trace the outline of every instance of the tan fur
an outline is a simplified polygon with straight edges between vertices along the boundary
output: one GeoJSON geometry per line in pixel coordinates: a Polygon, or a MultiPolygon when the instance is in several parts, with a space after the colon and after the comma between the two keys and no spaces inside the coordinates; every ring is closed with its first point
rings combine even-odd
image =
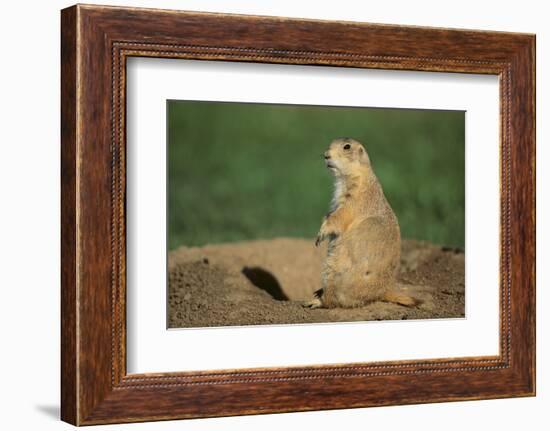
{"type": "Polygon", "coordinates": [[[412,297],[405,294],[393,291],[388,291],[381,300],[391,302],[406,306],[413,306],[418,304],[419,302],[418,300],[412,297]]]}
{"type": "Polygon", "coordinates": [[[372,169],[369,157],[363,145],[350,137],[333,140],[325,154],[326,165],[335,177],[335,189],[330,212],[323,220],[317,239],[316,245],[328,238],[329,243],[322,276],[322,287],[316,294],[315,298],[303,305],[314,308],[357,307],[376,300],[389,301],[404,305],[415,305],[416,301],[404,294],[396,292],[396,277],[400,262],[401,239],[398,221],[383,192],[380,184],[372,169]]]}

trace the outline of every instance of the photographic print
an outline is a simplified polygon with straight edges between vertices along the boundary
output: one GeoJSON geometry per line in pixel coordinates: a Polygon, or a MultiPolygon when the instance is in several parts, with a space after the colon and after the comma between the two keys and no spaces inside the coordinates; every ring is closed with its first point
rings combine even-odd
{"type": "Polygon", "coordinates": [[[535,214],[535,36],[531,34],[163,10],[77,5],[61,11],[61,419],[75,425],[86,425],[532,396],[536,387],[535,214]]]}
{"type": "Polygon", "coordinates": [[[178,328],[452,318],[465,318],[465,113],[461,111],[421,110],[168,100],[167,104],[168,186],[168,328],[178,328]]]}

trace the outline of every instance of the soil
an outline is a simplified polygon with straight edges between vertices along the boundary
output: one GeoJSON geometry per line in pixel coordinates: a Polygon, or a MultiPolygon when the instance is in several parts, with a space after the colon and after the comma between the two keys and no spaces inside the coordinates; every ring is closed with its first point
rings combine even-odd
{"type": "Polygon", "coordinates": [[[384,302],[374,302],[360,308],[346,309],[310,309],[301,307],[301,301],[308,300],[321,285],[321,267],[326,251],[325,247],[314,248],[313,239],[278,238],[270,240],[262,240],[197,247],[182,247],[169,253],[168,263],[169,277],[168,300],[168,313],[169,327],[200,327],[356,321],[452,318],[464,317],[465,306],[464,285],[464,252],[459,249],[437,246],[427,242],[404,240],[402,244],[402,256],[398,288],[421,301],[418,306],[410,307],[384,302]]]}

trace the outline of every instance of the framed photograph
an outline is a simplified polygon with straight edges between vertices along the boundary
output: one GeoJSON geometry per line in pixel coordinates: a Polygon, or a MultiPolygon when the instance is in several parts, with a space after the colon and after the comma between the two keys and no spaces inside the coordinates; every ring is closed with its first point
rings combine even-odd
{"type": "Polygon", "coordinates": [[[61,11],[62,89],[62,346],[61,417],[66,422],[82,425],[528,396],[535,395],[535,35],[524,34],[82,5],[61,11]]]}

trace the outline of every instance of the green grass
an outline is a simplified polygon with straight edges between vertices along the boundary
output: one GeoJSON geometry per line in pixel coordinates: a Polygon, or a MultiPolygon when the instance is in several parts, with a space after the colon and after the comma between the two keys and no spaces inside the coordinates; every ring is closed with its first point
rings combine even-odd
{"type": "Polygon", "coordinates": [[[426,240],[450,246],[464,247],[464,113],[455,111],[317,107],[286,105],[168,101],[168,236],[170,249],[183,245],[198,245],[283,236],[314,237],[327,210],[332,192],[332,178],[324,166],[321,155],[333,138],[347,136],[360,140],[365,146],[388,199],[398,217],[403,237],[426,240]]]}

